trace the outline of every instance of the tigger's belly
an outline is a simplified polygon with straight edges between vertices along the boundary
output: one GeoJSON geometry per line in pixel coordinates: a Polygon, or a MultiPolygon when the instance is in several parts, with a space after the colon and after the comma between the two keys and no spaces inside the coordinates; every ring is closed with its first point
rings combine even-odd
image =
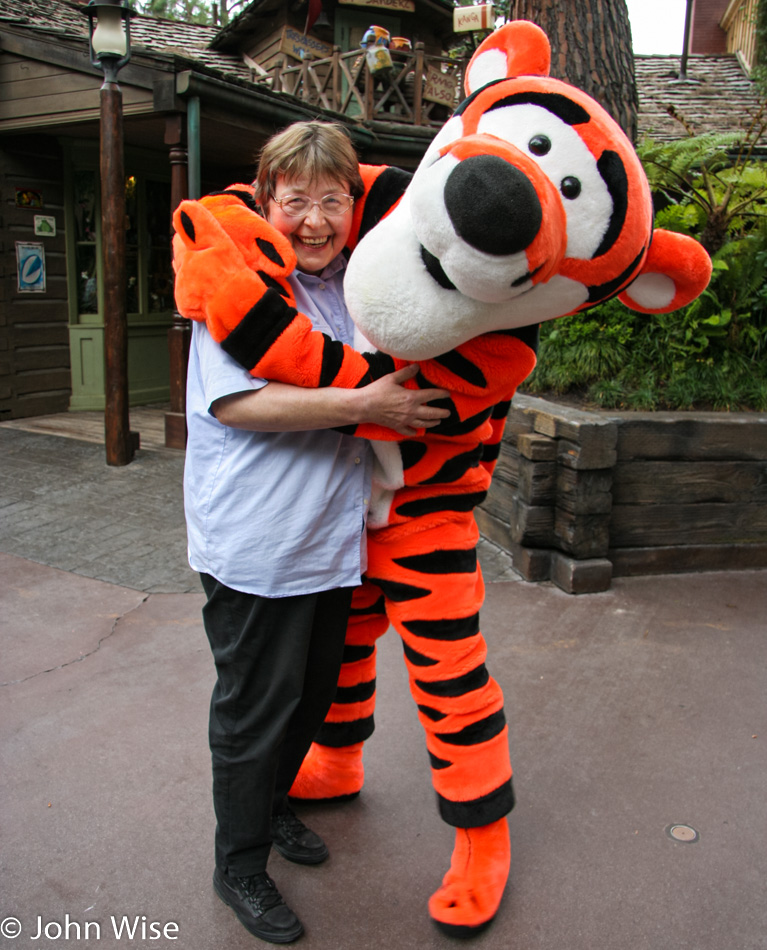
{"type": "Polygon", "coordinates": [[[421,443],[415,440],[398,445],[394,443],[374,443],[378,463],[373,478],[373,490],[368,521],[369,527],[374,529],[398,522],[415,514],[471,510],[483,500],[491,479],[491,473],[480,464],[484,444],[475,438],[470,440],[421,443]],[[397,450],[400,474],[396,480],[394,453],[390,450],[397,450]],[[383,446],[384,450],[379,456],[379,446],[383,446]]]}

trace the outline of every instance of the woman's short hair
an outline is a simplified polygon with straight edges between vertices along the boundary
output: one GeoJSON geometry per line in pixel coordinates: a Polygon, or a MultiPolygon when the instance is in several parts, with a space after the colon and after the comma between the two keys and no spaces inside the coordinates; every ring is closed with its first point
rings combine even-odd
{"type": "Polygon", "coordinates": [[[278,176],[282,176],[288,181],[306,176],[313,182],[322,178],[335,178],[349,182],[350,195],[357,199],[363,195],[364,188],[359,171],[359,160],[350,138],[344,127],[337,123],[314,121],[301,121],[293,124],[270,138],[261,151],[254,185],[256,201],[263,207],[273,195],[278,176]]]}

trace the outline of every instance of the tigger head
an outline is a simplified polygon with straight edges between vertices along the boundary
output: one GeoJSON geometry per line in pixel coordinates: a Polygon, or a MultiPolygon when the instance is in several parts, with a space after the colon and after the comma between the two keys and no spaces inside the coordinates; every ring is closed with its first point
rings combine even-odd
{"type": "Polygon", "coordinates": [[[549,77],[550,47],[544,32],[528,21],[513,21],[489,36],[471,57],[466,76],[467,97],[431,143],[399,205],[358,244],[349,264],[345,285],[347,304],[358,328],[371,343],[390,354],[409,359],[424,359],[440,354],[484,332],[516,328],[573,313],[617,295],[630,308],[649,313],[670,311],[691,302],[707,285],[712,268],[707,254],[695,240],[654,228],[651,193],[639,159],[620,127],[597,102],[575,87],[549,77]]]}

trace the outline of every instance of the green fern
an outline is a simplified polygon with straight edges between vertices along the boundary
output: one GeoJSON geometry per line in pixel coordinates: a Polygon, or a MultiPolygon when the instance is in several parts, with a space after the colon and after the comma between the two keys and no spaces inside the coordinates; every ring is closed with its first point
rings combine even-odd
{"type": "MultiPolygon", "coordinates": [[[[688,122],[670,107],[671,114],[680,121],[688,132],[686,137],[670,142],[643,141],[638,150],[652,189],[663,205],[670,207],[694,208],[699,218],[699,238],[710,254],[718,251],[730,237],[746,233],[756,220],[767,215],[767,172],[763,163],[752,160],[754,147],[767,130],[767,100],[751,119],[749,126],[741,132],[694,134],[688,122]]],[[[687,210],[682,230],[688,233],[693,225],[692,214],[687,210]]]]}

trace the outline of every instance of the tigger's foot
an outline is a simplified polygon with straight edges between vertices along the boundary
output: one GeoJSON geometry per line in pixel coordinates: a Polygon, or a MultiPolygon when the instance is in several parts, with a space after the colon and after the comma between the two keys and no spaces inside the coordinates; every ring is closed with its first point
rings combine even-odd
{"type": "Polygon", "coordinates": [[[352,799],[358,795],[364,783],[363,752],[363,742],[337,748],[313,743],[289,792],[290,797],[303,800],[324,801],[340,801],[352,799]]]}
{"type": "Polygon", "coordinates": [[[474,936],[488,926],[496,914],[502,898],[510,867],[510,844],[507,818],[503,818],[489,825],[466,829],[456,829],[456,841],[450,869],[444,877],[442,885],[429,900],[429,912],[436,925],[445,933],[454,937],[465,938],[474,936]]]}

